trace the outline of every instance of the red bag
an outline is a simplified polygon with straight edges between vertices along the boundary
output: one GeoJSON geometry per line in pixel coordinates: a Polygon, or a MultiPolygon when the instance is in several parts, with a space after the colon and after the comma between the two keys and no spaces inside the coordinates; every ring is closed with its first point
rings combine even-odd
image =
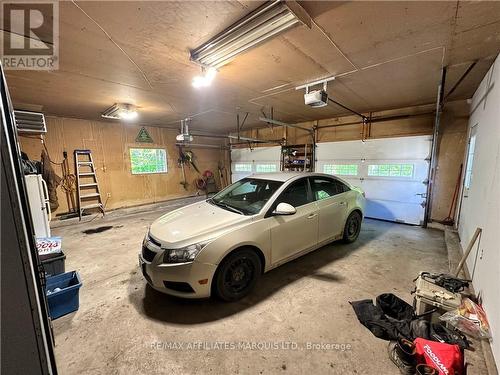
{"type": "Polygon", "coordinates": [[[458,345],[455,345],[427,340],[422,338],[417,338],[414,342],[416,349],[416,355],[418,364],[426,364],[438,370],[440,375],[463,375],[464,371],[464,359],[463,354],[458,345]]]}

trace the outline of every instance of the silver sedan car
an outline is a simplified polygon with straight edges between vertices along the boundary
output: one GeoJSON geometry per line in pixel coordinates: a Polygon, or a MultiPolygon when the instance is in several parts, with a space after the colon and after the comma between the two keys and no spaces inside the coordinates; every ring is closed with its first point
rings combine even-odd
{"type": "Polygon", "coordinates": [[[356,240],[360,232],[365,203],[364,192],[337,177],[316,173],[291,173],[254,174],[234,183],[206,201],[195,203],[170,212],[156,220],[150,227],[144,239],[139,261],[144,277],[153,288],[164,293],[187,298],[200,298],[214,295],[226,301],[235,301],[247,295],[253,288],[261,274],[298,257],[336,240],[351,242],[356,240]]]}

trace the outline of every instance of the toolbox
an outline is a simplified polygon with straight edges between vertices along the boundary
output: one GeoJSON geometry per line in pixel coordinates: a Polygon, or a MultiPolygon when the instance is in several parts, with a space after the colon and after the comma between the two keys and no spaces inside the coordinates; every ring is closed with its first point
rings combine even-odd
{"type": "Polygon", "coordinates": [[[462,298],[461,294],[451,292],[444,288],[439,286],[424,278],[421,273],[416,280],[416,285],[414,301],[415,312],[418,315],[422,314],[429,310],[429,306],[438,308],[446,311],[450,311],[456,309],[460,306],[462,298]]]}

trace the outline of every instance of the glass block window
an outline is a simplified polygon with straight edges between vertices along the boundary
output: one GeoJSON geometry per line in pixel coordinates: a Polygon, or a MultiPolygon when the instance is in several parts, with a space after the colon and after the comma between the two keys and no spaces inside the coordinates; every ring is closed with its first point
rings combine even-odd
{"type": "Polygon", "coordinates": [[[268,173],[277,172],[277,165],[275,164],[256,164],[256,173],[268,173]]]}
{"type": "Polygon", "coordinates": [[[376,165],[368,165],[368,176],[379,177],[398,177],[409,178],[413,177],[414,173],[414,164],[378,164],[376,165]]]}
{"type": "Polygon", "coordinates": [[[356,164],[345,164],[341,165],[331,164],[325,164],[323,167],[323,173],[335,175],[346,176],[357,176],[358,174],[358,165],[356,164]]]}
{"type": "Polygon", "coordinates": [[[234,166],[234,171],[237,172],[252,172],[252,165],[249,163],[235,163],[234,166]]]}
{"type": "Polygon", "coordinates": [[[142,174],[167,173],[167,155],[165,149],[149,148],[130,148],[131,174],[142,174]]]}

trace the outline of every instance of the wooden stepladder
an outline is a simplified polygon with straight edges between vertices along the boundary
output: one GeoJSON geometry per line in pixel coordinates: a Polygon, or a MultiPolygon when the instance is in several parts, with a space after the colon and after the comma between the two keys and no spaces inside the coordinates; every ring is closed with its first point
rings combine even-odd
{"type": "Polygon", "coordinates": [[[92,157],[91,150],[74,150],[74,154],[76,177],[78,204],[78,210],[80,221],[85,210],[99,209],[103,215],[105,214],[94,165],[92,157]]]}

